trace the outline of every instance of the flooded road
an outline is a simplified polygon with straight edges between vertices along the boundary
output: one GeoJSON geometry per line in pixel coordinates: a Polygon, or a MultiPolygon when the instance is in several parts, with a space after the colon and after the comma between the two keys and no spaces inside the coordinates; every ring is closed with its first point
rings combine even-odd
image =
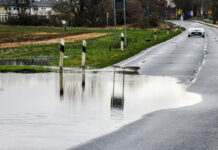
{"type": "Polygon", "coordinates": [[[66,73],[62,75],[58,73],[38,74],[0,74],[0,149],[9,150],[15,149],[30,150],[57,150],[71,148],[80,144],[87,142],[92,139],[113,131],[129,123],[139,119],[144,115],[153,111],[192,105],[198,103],[202,100],[201,96],[196,94],[187,92],[185,85],[179,84],[177,79],[165,77],[156,77],[141,75],[124,74],[116,72],[114,77],[114,72],[86,72],[83,76],[81,72],[75,73],[66,73]]]}

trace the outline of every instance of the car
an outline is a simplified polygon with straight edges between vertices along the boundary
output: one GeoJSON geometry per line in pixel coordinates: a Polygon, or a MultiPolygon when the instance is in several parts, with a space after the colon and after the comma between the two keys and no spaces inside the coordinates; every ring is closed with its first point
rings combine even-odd
{"type": "Polygon", "coordinates": [[[188,37],[190,37],[194,35],[197,36],[202,36],[204,39],[205,35],[205,31],[204,28],[191,27],[190,29],[189,27],[188,37]]]}

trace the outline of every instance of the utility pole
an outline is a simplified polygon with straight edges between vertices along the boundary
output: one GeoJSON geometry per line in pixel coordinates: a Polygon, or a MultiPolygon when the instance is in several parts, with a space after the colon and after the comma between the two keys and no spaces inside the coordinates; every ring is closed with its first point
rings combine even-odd
{"type": "Polygon", "coordinates": [[[116,0],[114,0],[114,19],[115,33],[115,47],[117,44],[117,35],[116,22],[116,0]]]}
{"type": "Polygon", "coordinates": [[[178,20],[178,9],[176,7],[176,20],[178,20]]]}
{"type": "Polygon", "coordinates": [[[126,26],[126,0],[124,0],[124,23],[125,37],[125,47],[127,47],[127,39],[126,26]]]}
{"type": "Polygon", "coordinates": [[[167,9],[166,7],[166,25],[168,28],[168,21],[167,23],[168,18],[168,14],[167,9]]]}
{"type": "Polygon", "coordinates": [[[107,12],[107,29],[109,26],[109,12],[107,12]]]}
{"type": "Polygon", "coordinates": [[[202,6],[201,13],[202,19],[203,21],[203,16],[204,8],[204,4],[203,0],[202,1],[202,6]]]}

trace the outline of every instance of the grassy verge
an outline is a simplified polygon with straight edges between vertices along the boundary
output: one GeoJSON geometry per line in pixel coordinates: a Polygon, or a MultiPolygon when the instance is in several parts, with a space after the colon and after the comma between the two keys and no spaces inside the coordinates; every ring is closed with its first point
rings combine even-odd
{"type": "Polygon", "coordinates": [[[96,32],[100,33],[111,32],[114,30],[106,30],[103,28],[99,29],[95,28],[68,28],[67,31],[65,31],[60,27],[41,27],[15,26],[4,26],[0,25],[0,44],[3,43],[13,43],[18,42],[37,41],[43,41],[51,39],[69,36],[77,35],[85,33],[91,33],[96,32]]]}
{"type": "Polygon", "coordinates": [[[84,33],[88,33],[92,31],[90,31],[83,29],[72,29],[65,31],[64,31],[60,28],[56,28],[52,27],[48,28],[49,27],[23,27],[5,26],[0,26],[0,33],[1,31],[0,38],[0,43],[13,43],[18,42],[37,41],[41,41],[46,40],[63,37],[77,35],[84,33]],[[8,38],[5,38],[6,37],[8,38]]]}
{"type": "Polygon", "coordinates": [[[48,68],[37,66],[0,66],[0,72],[3,73],[9,72],[20,73],[42,73],[55,71],[53,70],[48,68]]]}
{"type": "Polygon", "coordinates": [[[202,21],[200,21],[200,23],[213,27],[218,27],[218,24],[214,24],[210,22],[202,21]]]}
{"type": "MultiPolygon", "coordinates": [[[[166,30],[158,30],[157,33],[158,40],[156,42],[153,35],[154,31],[152,30],[138,30],[127,30],[128,47],[124,50],[126,51],[121,51],[119,47],[120,43],[120,37],[122,30],[118,30],[118,37],[117,46],[115,46],[114,38],[114,34],[98,38],[87,40],[87,61],[86,59],[87,68],[101,68],[112,65],[116,63],[126,59],[136,54],[145,49],[165,41],[181,33],[184,29],[175,30],[171,30],[169,35],[166,34],[166,30]],[[150,41],[145,41],[150,38],[150,41]]],[[[59,54],[60,44],[50,44],[48,45],[32,45],[23,47],[7,49],[0,49],[0,59],[8,60],[27,59],[48,59],[51,66],[58,66],[59,58],[59,54]]],[[[81,41],[77,42],[71,43],[66,43],[65,48],[65,55],[67,57],[64,61],[64,67],[80,67],[81,63],[81,59],[82,49],[81,41]]],[[[66,32],[79,32],[77,31],[86,32],[88,31],[93,32],[106,32],[113,33],[113,30],[97,29],[75,29],[71,28],[66,32]]],[[[36,31],[52,31],[61,30],[56,28],[48,29],[40,28],[36,31]]],[[[12,31],[16,30],[8,26],[7,30],[12,30],[12,31]]],[[[35,31],[35,28],[28,28],[28,30],[35,31]]],[[[3,30],[0,26],[0,31],[3,30]]]]}

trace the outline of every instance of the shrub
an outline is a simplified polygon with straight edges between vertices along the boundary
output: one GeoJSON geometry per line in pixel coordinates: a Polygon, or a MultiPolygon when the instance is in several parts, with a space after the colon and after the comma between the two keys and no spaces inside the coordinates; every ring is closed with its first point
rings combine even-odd
{"type": "Polygon", "coordinates": [[[8,22],[7,20],[6,24],[11,25],[19,25],[34,26],[41,26],[48,25],[49,21],[46,17],[42,16],[38,16],[34,15],[35,16],[27,15],[20,15],[16,17],[9,17],[8,22]]]}

